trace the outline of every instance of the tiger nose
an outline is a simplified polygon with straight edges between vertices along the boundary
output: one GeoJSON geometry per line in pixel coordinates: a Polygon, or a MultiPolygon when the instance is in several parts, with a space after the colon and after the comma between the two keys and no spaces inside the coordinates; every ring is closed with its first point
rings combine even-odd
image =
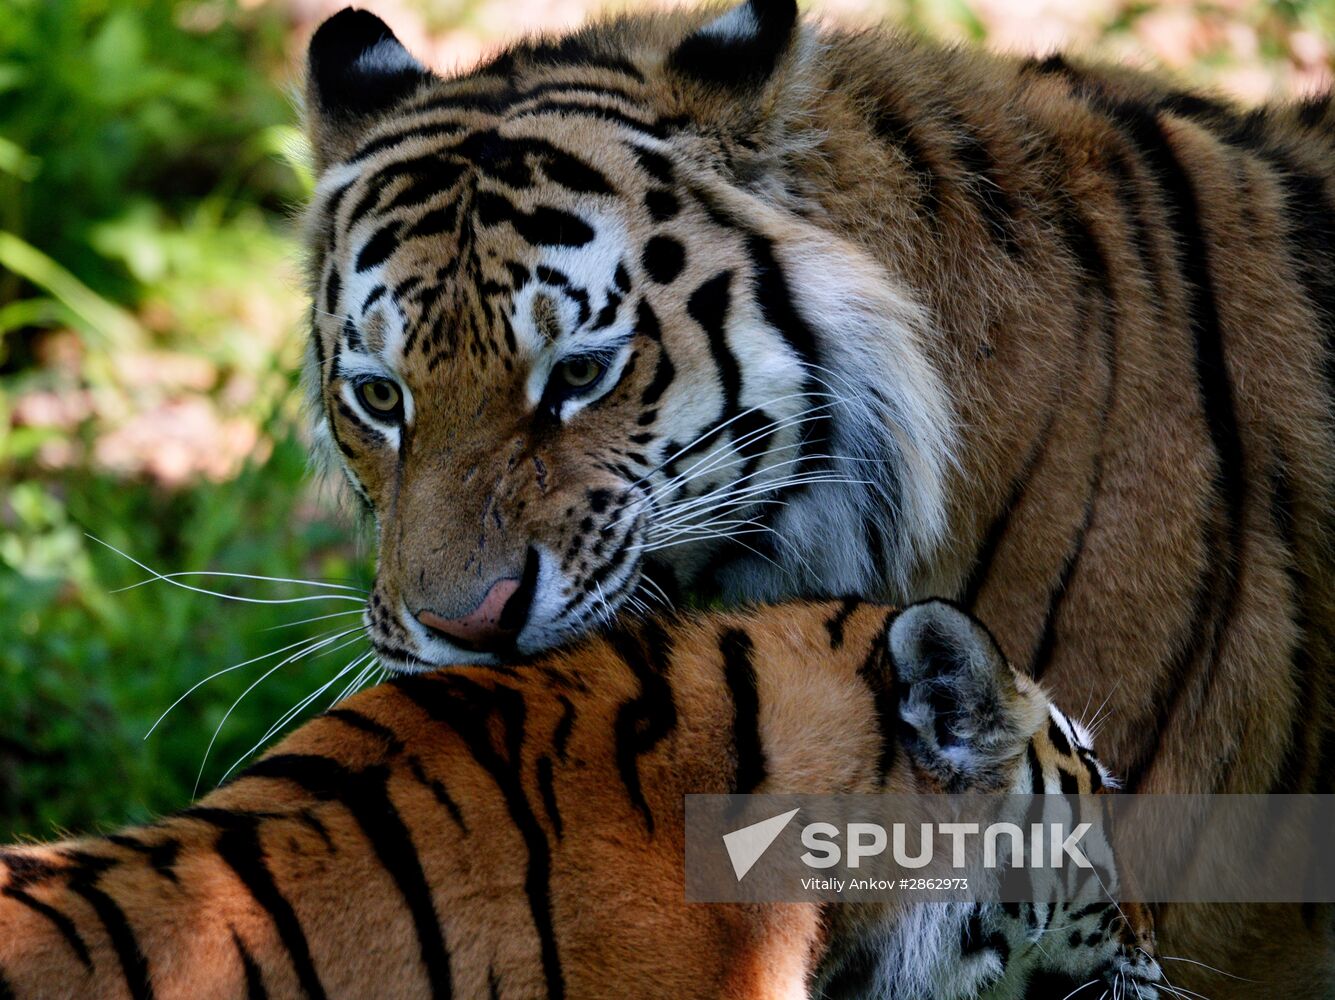
{"type": "Polygon", "coordinates": [[[453,619],[446,619],[429,610],[421,610],[416,617],[422,625],[469,649],[489,648],[519,629],[507,627],[505,610],[519,589],[520,581],[516,579],[503,579],[495,582],[479,604],[465,616],[453,619]]]}
{"type": "Polygon", "coordinates": [[[532,549],[522,578],[502,578],[494,582],[480,602],[471,612],[459,618],[447,619],[427,609],[420,610],[415,617],[422,625],[462,648],[475,651],[499,651],[521,631],[527,619],[537,576],[536,552],[532,549]]]}

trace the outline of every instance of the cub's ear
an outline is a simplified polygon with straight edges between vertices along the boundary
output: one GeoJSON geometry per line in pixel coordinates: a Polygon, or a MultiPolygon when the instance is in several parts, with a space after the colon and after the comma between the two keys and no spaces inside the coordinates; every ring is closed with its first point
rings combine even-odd
{"type": "Polygon", "coordinates": [[[908,750],[919,766],[937,778],[948,791],[995,790],[1008,784],[1018,757],[1046,717],[1046,704],[1037,686],[1024,682],[1023,691],[994,638],[977,619],[945,600],[930,600],[907,607],[889,626],[887,645],[900,683],[899,711],[908,750]]]}
{"type": "Polygon", "coordinates": [[[326,20],[316,31],[309,44],[307,61],[306,110],[308,126],[320,169],[350,153],[362,134],[424,83],[435,78],[401,44],[387,25],[372,13],[348,7],[326,20]]]}
{"type": "Polygon", "coordinates": [[[705,83],[738,89],[762,84],[769,78],[795,38],[798,10],[796,0],[747,0],[709,22],[679,44],[669,57],[667,67],[676,74],[705,83]]]}

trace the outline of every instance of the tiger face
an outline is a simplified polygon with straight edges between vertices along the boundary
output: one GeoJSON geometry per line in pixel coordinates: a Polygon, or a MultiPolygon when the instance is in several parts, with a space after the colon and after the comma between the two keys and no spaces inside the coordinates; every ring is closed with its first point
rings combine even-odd
{"type": "MultiPolygon", "coordinates": [[[[311,43],[309,106],[322,175],[311,216],[316,269],[310,373],[324,437],[378,527],[379,565],[367,621],[381,661],[407,669],[536,652],[594,627],[622,607],[674,600],[683,587],[751,600],[804,591],[878,592],[942,532],[941,482],[950,421],[943,394],[920,351],[920,314],[857,249],[749,192],[735,180],[748,147],[744,129],[722,133],[701,123],[701,116],[740,106],[736,94],[722,104],[678,66],[703,28],[667,19],[612,24],[585,38],[523,46],[467,75],[448,81],[427,73],[369,13],[346,11],[325,23],[311,43]],[[861,385],[845,373],[871,367],[882,373],[861,385]],[[825,289],[796,300],[796,287],[825,289]]],[[[758,53],[771,68],[786,57],[787,41],[758,53]]]]}

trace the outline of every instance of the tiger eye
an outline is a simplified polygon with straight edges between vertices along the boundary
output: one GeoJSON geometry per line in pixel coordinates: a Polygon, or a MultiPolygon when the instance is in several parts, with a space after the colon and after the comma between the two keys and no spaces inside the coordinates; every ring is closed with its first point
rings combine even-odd
{"type": "Polygon", "coordinates": [[[380,379],[362,383],[358,389],[361,400],[366,407],[374,413],[384,415],[394,414],[399,408],[402,400],[401,391],[395,383],[389,380],[380,379]]]}
{"type": "Polygon", "coordinates": [[[557,367],[557,373],[560,379],[569,387],[578,389],[586,387],[594,383],[603,372],[604,366],[596,360],[585,357],[577,357],[561,362],[557,367]]]}

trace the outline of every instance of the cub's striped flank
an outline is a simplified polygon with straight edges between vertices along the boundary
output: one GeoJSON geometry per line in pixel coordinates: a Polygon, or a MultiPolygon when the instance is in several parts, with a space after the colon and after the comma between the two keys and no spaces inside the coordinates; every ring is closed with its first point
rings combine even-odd
{"type": "Polygon", "coordinates": [[[684,904],[683,793],[810,790],[917,793],[982,788],[1097,790],[1101,773],[1077,729],[1029,682],[1015,676],[983,629],[948,604],[917,605],[904,612],[847,602],[778,606],[745,613],[638,623],[513,669],[466,668],[397,678],[317,717],[229,783],[176,816],[107,837],[0,849],[0,996],[8,1000],[345,997],[654,998],[797,996],[819,981],[909,997],[965,998],[983,986],[1005,996],[1034,975],[1064,973],[1157,996],[1151,925],[1118,919],[1113,902],[1076,917],[1049,907],[942,912],[934,934],[961,947],[930,963],[901,961],[923,925],[898,926],[896,914],[865,909],[833,939],[829,915],[812,906],[715,907],[684,904]],[[1059,954],[1037,948],[1035,928],[1069,917],[1090,925],[1088,940],[1059,954]],[[876,963],[852,958],[864,941],[895,942],[876,963]]]}

